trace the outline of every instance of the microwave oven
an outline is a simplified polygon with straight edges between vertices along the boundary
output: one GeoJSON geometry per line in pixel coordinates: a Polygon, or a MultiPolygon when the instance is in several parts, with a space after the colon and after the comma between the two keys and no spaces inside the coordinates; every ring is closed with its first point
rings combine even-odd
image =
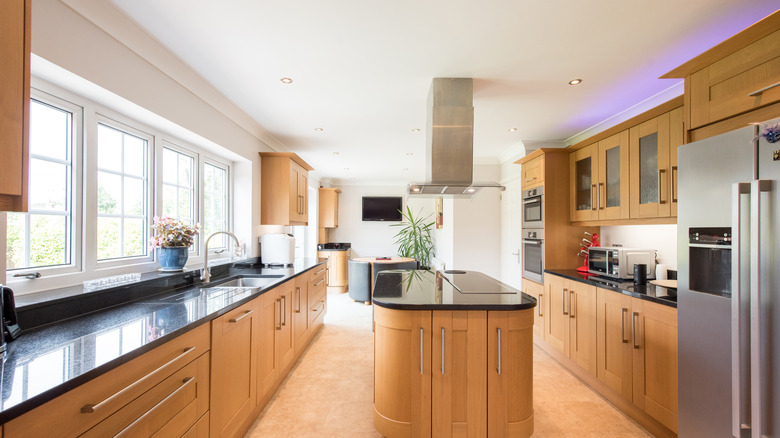
{"type": "Polygon", "coordinates": [[[656,251],[651,249],[635,249],[619,247],[590,247],[588,250],[588,272],[600,276],[618,279],[628,279],[633,278],[634,268],[634,264],[643,264],[647,265],[647,279],[655,279],[656,255],[656,251]]]}

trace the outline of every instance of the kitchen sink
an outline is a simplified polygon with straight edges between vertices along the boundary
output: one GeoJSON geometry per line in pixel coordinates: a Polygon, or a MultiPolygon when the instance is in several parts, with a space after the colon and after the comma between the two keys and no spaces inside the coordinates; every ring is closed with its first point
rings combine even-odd
{"type": "Polygon", "coordinates": [[[277,282],[281,278],[285,275],[259,275],[261,276],[242,277],[238,278],[214,285],[208,287],[218,287],[227,288],[231,287],[238,288],[263,288],[271,285],[277,282]]]}

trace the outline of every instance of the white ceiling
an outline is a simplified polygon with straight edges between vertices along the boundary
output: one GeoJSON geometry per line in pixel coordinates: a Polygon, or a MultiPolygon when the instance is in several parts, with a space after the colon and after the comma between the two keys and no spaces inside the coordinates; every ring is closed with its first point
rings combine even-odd
{"type": "Polygon", "coordinates": [[[297,0],[279,1],[257,0],[110,0],[115,5],[260,124],[289,150],[298,153],[323,176],[336,182],[425,179],[425,130],[427,94],[433,77],[474,77],[475,161],[497,161],[529,142],[565,140],[643,101],[654,105],[681,91],[678,80],[656,78],[776,10],[778,0],[479,0],[297,0]],[[566,84],[573,78],[582,78],[584,83],[575,87],[566,84]],[[280,83],[282,77],[293,78],[293,84],[280,83]]]}

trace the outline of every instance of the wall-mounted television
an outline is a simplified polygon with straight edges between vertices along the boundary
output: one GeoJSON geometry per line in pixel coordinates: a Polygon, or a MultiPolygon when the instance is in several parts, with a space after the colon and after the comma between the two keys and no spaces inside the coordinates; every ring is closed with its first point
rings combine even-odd
{"type": "Polygon", "coordinates": [[[372,197],[364,196],[362,199],[362,221],[402,221],[402,215],[400,211],[403,207],[401,197],[372,197]]]}

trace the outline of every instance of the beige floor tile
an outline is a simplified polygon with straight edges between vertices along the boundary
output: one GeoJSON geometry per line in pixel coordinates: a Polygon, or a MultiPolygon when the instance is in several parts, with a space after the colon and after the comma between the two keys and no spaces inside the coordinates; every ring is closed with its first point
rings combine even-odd
{"type": "MultiPolygon", "coordinates": [[[[373,425],[373,336],[371,330],[371,307],[352,302],[346,294],[329,295],[325,325],[248,432],[246,438],[365,437],[380,437],[373,425]]],[[[582,438],[599,437],[624,438],[649,436],[645,431],[566,370],[546,353],[534,347],[534,386],[535,438],[577,437],[582,438]]]]}

